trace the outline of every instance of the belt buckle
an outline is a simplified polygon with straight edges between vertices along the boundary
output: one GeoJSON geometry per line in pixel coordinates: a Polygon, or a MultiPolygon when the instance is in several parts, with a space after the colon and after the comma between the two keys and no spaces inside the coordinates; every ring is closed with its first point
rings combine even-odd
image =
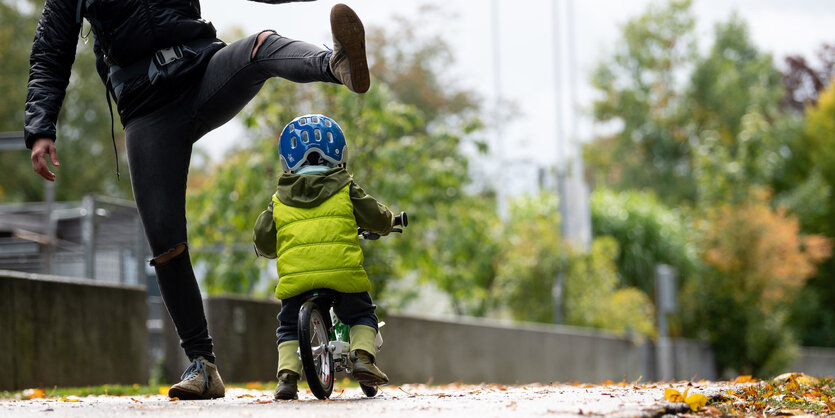
{"type": "Polygon", "coordinates": [[[182,58],[183,56],[182,47],[178,45],[175,46],[158,50],[154,55],[154,60],[156,64],[160,66],[164,66],[169,64],[182,58]]]}

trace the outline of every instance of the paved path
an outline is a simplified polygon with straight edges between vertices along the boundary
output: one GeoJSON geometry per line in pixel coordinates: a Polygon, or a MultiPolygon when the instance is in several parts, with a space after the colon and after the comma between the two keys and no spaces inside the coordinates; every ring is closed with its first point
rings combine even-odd
{"type": "MultiPolygon", "coordinates": [[[[292,416],[296,418],[314,418],[342,416],[405,417],[487,417],[608,415],[613,416],[659,416],[664,412],[682,411],[686,404],[670,404],[663,400],[664,390],[670,384],[570,385],[566,384],[509,386],[491,385],[454,385],[438,386],[410,385],[383,387],[375,398],[366,398],[358,388],[337,389],[331,400],[323,401],[315,399],[309,391],[303,390],[298,401],[273,401],[271,392],[233,388],[227,390],[226,398],[209,401],[169,401],[165,396],[90,396],[71,401],[56,398],[25,400],[0,400],[0,416],[25,417],[81,417],[88,418],[149,416],[176,417],[189,416],[222,417],[263,417],[292,416]]],[[[682,382],[671,385],[682,392],[689,387],[691,393],[699,393],[711,396],[727,390],[733,385],[726,383],[692,383],[682,382]]]]}

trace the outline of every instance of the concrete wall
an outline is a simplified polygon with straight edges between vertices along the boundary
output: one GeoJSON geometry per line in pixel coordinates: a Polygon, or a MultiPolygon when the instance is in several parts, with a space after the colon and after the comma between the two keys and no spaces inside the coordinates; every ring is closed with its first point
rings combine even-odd
{"type": "MultiPolygon", "coordinates": [[[[387,315],[382,332],[385,341],[378,362],[394,383],[415,382],[480,382],[517,383],[567,381],[596,382],[606,380],[653,380],[655,376],[654,346],[650,342],[629,339],[604,331],[562,326],[524,323],[498,324],[494,321],[474,318],[461,318],[446,320],[387,315]]],[[[278,324],[275,317],[280,309],[280,302],[273,300],[260,300],[237,297],[209,297],[204,300],[211,335],[214,339],[218,365],[224,379],[229,382],[240,382],[274,380],[276,363],[275,330],[278,324]]],[[[675,377],[679,379],[700,378],[713,379],[713,360],[709,347],[703,344],[686,340],[672,340],[675,363],[675,377]]],[[[166,339],[166,380],[174,383],[188,364],[169,319],[164,319],[166,339]]]]}
{"type": "Polygon", "coordinates": [[[798,356],[787,369],[787,371],[794,372],[801,372],[812,376],[825,377],[823,376],[835,377],[835,348],[806,347],[802,347],[798,356]]]}
{"type": "MultiPolygon", "coordinates": [[[[277,353],[275,331],[279,324],[276,318],[282,304],[277,300],[254,299],[235,296],[212,297],[203,299],[210,334],[213,339],[218,368],[223,379],[228,382],[271,381],[276,380],[277,353]]],[[[179,340],[170,317],[165,313],[163,321],[166,347],[165,377],[168,382],[176,382],[189,363],[179,344],[179,340]]]]}
{"type": "MultiPolygon", "coordinates": [[[[654,349],[651,342],[625,338],[609,332],[565,326],[524,323],[498,324],[494,321],[472,318],[445,320],[390,315],[384,319],[387,324],[382,330],[384,345],[379,357],[379,364],[395,383],[431,381],[437,383],[461,381],[470,383],[485,382],[507,383],[556,382],[578,381],[589,382],[632,380],[652,380],[656,379],[654,349]]],[[[712,353],[707,345],[692,341],[676,339],[672,341],[675,361],[675,379],[715,378],[712,353]]]]}
{"type": "Polygon", "coordinates": [[[144,287],[109,285],[75,279],[0,270],[0,389],[9,390],[38,387],[144,383],[148,381],[146,311],[146,293],[144,287]]]}

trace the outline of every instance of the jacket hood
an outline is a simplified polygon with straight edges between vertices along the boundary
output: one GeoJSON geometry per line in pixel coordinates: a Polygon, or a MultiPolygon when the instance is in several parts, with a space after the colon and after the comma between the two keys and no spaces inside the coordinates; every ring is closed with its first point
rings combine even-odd
{"type": "Polygon", "coordinates": [[[285,173],[281,174],[278,180],[278,185],[276,195],[281,202],[287,205],[300,208],[309,208],[316,207],[332,196],[351,182],[353,178],[344,167],[337,167],[322,173],[301,175],[285,173]]]}

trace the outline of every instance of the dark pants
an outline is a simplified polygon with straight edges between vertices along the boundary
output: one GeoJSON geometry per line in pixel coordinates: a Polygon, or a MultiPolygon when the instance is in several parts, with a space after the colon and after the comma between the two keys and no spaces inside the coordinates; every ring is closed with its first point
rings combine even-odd
{"type": "MultiPolygon", "coordinates": [[[[204,72],[166,105],[152,112],[131,118],[125,127],[127,152],[135,201],[154,257],[164,254],[187,242],[185,207],[187,175],[193,144],[206,133],[230,120],[251,100],[269,77],[280,77],[297,82],[337,82],[328,69],[329,52],[313,45],[275,35],[269,36],[259,48],[255,57],[251,58],[257,35],[253,35],[224,47],[214,54],[204,72]]],[[[202,355],[214,362],[212,341],[208,332],[199,290],[186,249],[185,254],[155,267],[163,299],[180,337],[182,346],[190,360],[202,355]]]]}
{"type": "MultiPolygon", "coordinates": [[[[368,292],[360,293],[341,293],[333,307],[334,312],[341,322],[349,326],[360,325],[366,325],[378,330],[378,319],[375,313],[376,305],[374,305],[368,292]]],[[[277,343],[280,344],[285,341],[298,340],[298,317],[301,306],[305,301],[304,294],[286,299],[282,299],[282,308],[277,317],[281,325],[276,329],[277,343]]]]}

